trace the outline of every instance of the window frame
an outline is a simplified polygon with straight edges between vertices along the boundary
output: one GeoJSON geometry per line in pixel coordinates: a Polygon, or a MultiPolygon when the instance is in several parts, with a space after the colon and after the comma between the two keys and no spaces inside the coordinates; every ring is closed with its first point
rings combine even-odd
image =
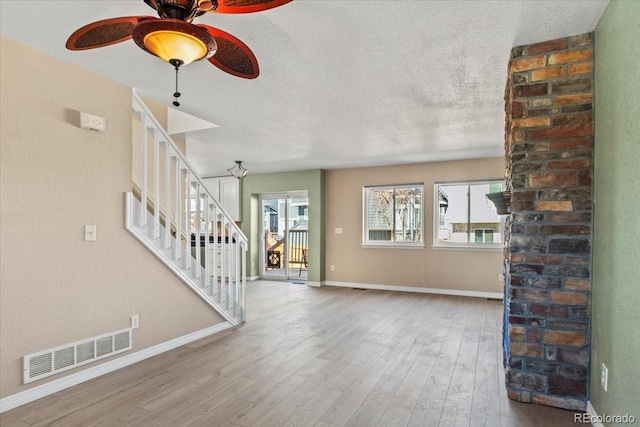
{"type": "MultiPolygon", "coordinates": [[[[440,221],[439,186],[454,186],[492,184],[500,184],[504,192],[504,179],[494,179],[476,180],[443,182],[434,182],[433,207],[433,226],[432,231],[433,237],[432,248],[436,250],[469,250],[492,251],[502,251],[504,246],[504,218],[496,213],[499,219],[499,232],[501,237],[501,241],[492,243],[458,242],[441,242],[438,240],[440,221]]],[[[467,199],[467,209],[470,209],[470,195],[468,192],[467,199]]],[[[471,223],[467,223],[467,227],[472,230],[470,235],[473,235],[475,229],[471,229],[471,223]]],[[[469,211],[468,215],[469,219],[471,214],[469,211]]],[[[477,229],[484,229],[483,226],[477,229]]]]}
{"type": "MultiPolygon", "coordinates": [[[[425,249],[425,242],[424,235],[425,229],[424,225],[425,213],[424,183],[409,183],[407,184],[364,185],[362,192],[362,242],[361,246],[364,248],[383,248],[406,249],[425,249]],[[369,212],[369,199],[367,195],[367,191],[372,189],[391,190],[401,189],[402,188],[419,188],[420,192],[420,211],[419,218],[420,228],[419,226],[420,241],[401,241],[369,240],[368,216],[369,212]]],[[[395,203],[393,209],[395,212],[395,203]]]]}

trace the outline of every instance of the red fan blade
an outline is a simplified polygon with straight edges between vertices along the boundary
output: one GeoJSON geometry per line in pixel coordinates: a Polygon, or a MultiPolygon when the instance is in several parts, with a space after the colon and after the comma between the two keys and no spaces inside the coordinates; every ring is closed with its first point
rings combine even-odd
{"type": "Polygon", "coordinates": [[[70,50],[84,50],[102,47],[125,41],[131,39],[133,30],[140,22],[151,19],[158,19],[151,16],[134,16],[130,17],[122,17],[106,19],[88,24],[75,31],[69,38],[66,43],[66,48],[70,50]]]}
{"type": "Polygon", "coordinates": [[[223,71],[235,76],[250,79],[258,78],[259,72],[257,59],[249,47],[237,38],[230,34],[218,29],[202,24],[198,24],[198,26],[206,29],[215,40],[217,44],[217,50],[215,54],[207,60],[223,71]]]}
{"type": "Polygon", "coordinates": [[[211,11],[215,13],[234,14],[249,13],[262,11],[277,7],[288,3],[293,0],[218,0],[218,5],[216,9],[211,11]]]}

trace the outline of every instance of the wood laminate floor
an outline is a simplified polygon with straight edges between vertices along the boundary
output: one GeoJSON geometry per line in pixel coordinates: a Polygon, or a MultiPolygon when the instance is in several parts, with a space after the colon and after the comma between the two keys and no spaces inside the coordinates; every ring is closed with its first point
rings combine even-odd
{"type": "Polygon", "coordinates": [[[50,426],[230,426],[290,426],[313,427],[358,426],[573,426],[573,412],[510,401],[506,396],[501,358],[502,303],[485,299],[330,287],[315,288],[283,282],[258,281],[249,283],[247,292],[248,320],[246,324],[179,348],[7,412],[0,414],[0,424],[5,427],[50,426]]]}

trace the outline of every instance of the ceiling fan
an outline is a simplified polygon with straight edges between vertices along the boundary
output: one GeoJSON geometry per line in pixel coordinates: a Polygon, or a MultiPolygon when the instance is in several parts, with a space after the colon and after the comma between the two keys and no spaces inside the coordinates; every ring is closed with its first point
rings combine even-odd
{"type": "Polygon", "coordinates": [[[133,16],[112,18],[93,22],[78,29],[67,39],[66,48],[72,50],[85,50],[107,46],[128,40],[132,38],[141,49],[170,63],[176,69],[176,88],[174,105],[179,106],[177,99],[180,95],[177,88],[179,67],[204,58],[222,71],[241,78],[253,79],[259,76],[257,59],[249,47],[236,37],[219,29],[203,24],[192,24],[193,19],[205,13],[237,14],[257,12],[281,6],[293,0],[144,0],[145,3],[157,11],[159,18],[151,16],[133,16]]]}

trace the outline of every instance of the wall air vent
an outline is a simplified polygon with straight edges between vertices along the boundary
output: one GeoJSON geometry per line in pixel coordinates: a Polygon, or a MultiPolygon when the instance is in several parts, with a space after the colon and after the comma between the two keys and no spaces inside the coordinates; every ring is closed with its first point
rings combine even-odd
{"type": "Polygon", "coordinates": [[[132,349],[132,328],[126,329],[95,337],[24,356],[23,361],[23,380],[25,384],[95,361],[132,349]]]}

